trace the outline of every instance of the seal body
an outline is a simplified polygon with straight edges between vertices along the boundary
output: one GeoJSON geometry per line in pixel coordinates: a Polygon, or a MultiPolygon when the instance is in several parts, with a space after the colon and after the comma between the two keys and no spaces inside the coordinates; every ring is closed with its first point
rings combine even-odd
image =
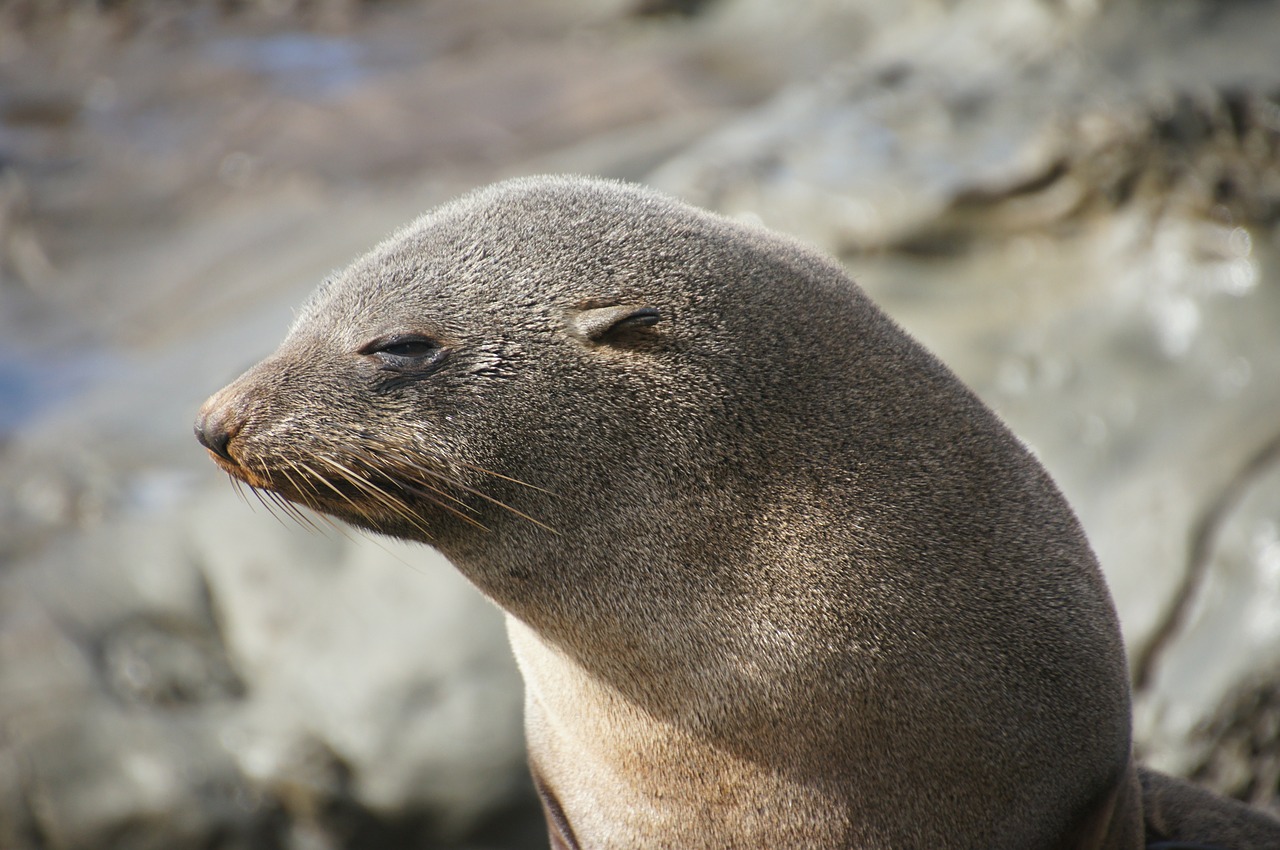
{"type": "Polygon", "coordinates": [[[504,611],[525,684],[530,761],[558,848],[1134,848],[1143,845],[1141,790],[1130,753],[1130,712],[1124,655],[1112,603],[1078,522],[1039,463],[953,374],[877,309],[835,263],[788,239],[698,210],[635,186],[576,178],[527,178],[484,189],[423,216],[324,284],[306,305],[280,350],[205,403],[195,430],[218,463],[240,481],[363,527],[436,546],[504,611]]]}

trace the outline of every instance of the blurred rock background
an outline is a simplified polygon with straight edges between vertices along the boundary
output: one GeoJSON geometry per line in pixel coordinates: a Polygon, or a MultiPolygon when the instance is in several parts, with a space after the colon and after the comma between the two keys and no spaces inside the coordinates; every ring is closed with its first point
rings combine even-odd
{"type": "Polygon", "coordinates": [[[331,528],[321,535],[243,503],[190,437],[190,421],[202,398],[273,348],[305,294],[324,276],[424,209],[470,187],[514,174],[565,170],[642,180],[728,214],[758,218],[836,253],[878,301],[965,377],[1043,457],[1087,525],[1119,605],[1135,674],[1138,747],[1148,762],[1265,806],[1280,808],[1280,225],[1280,4],[1255,0],[811,0],[796,4],[754,0],[9,0],[0,6],[0,848],[275,848],[542,847],[545,839],[523,766],[519,686],[498,616],[434,553],[331,528]]]}

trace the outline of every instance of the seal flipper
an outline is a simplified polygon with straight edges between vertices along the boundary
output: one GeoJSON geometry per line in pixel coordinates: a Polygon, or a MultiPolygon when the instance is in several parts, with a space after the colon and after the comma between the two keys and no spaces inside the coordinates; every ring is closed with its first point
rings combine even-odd
{"type": "Polygon", "coordinates": [[[1144,768],[1140,768],[1147,846],[1225,848],[1232,850],[1274,850],[1280,846],[1280,820],[1236,801],[1218,796],[1190,783],[1144,768]]]}

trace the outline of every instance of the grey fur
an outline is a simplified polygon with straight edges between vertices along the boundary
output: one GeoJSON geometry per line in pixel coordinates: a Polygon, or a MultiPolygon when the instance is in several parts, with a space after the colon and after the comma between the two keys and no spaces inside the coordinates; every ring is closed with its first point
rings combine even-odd
{"type": "Polygon", "coordinates": [[[466,196],[413,222],[316,291],[278,352],[208,402],[196,429],[207,445],[227,445],[221,465],[236,476],[369,529],[434,544],[509,615],[513,645],[527,682],[530,754],[560,846],[708,848],[1128,848],[1142,846],[1141,803],[1131,755],[1127,674],[1115,613],[1078,521],[1037,461],[956,377],[877,309],[835,263],[780,235],[738,224],[631,185],[578,178],[533,178],[507,182],[466,196]],[[447,354],[413,366],[374,345],[407,337],[434,340],[447,354]]]}

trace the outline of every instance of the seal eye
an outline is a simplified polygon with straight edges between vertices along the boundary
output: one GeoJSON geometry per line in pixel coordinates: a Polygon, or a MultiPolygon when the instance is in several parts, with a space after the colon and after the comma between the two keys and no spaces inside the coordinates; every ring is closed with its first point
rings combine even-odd
{"type": "Polygon", "coordinates": [[[427,356],[438,350],[438,346],[428,340],[409,340],[388,344],[379,348],[376,353],[387,354],[398,358],[415,359],[427,356]]]}
{"type": "Polygon", "coordinates": [[[440,343],[428,337],[416,334],[400,334],[373,340],[361,348],[358,353],[375,358],[380,362],[380,368],[389,370],[422,372],[433,367],[443,359],[446,351],[440,343]]]}

